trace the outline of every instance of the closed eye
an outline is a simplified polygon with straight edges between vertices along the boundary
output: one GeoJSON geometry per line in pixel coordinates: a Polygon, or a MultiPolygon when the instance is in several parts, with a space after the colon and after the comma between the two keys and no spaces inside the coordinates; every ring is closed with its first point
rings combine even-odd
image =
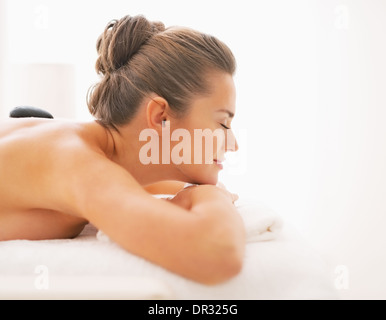
{"type": "Polygon", "coordinates": [[[230,130],[230,128],[223,124],[220,124],[222,127],[228,130],[230,130]]]}

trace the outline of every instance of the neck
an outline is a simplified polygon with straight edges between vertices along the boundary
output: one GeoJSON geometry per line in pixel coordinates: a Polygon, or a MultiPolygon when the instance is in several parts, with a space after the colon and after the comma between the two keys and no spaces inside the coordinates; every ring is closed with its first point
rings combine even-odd
{"type": "Polygon", "coordinates": [[[105,142],[101,144],[102,149],[103,151],[109,159],[129,172],[140,185],[145,186],[161,181],[172,180],[181,181],[185,181],[184,176],[171,164],[150,164],[146,165],[141,162],[139,157],[141,149],[146,142],[139,141],[139,138],[141,130],[134,125],[126,125],[118,130],[110,129],[101,126],[105,132],[105,142]]]}

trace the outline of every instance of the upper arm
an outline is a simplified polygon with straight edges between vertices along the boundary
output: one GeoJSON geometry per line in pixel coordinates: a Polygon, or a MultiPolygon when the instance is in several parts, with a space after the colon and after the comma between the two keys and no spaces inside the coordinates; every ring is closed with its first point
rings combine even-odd
{"type": "Polygon", "coordinates": [[[202,218],[178,206],[161,199],[157,199],[144,190],[128,172],[113,163],[105,160],[94,160],[91,165],[85,166],[76,179],[75,201],[80,214],[97,228],[101,230],[112,240],[131,253],[140,256],[169,270],[197,281],[206,281],[210,267],[208,262],[215,261],[216,256],[211,252],[209,227],[202,218]]]}
{"type": "Polygon", "coordinates": [[[127,171],[115,164],[107,160],[102,159],[96,160],[94,158],[93,164],[83,169],[77,179],[76,202],[78,206],[78,210],[80,214],[108,234],[114,239],[124,238],[125,243],[129,237],[134,237],[136,232],[127,233],[129,228],[148,226],[154,221],[158,223],[162,222],[179,223],[186,222],[192,218],[188,211],[171,204],[163,200],[157,199],[150,195],[127,171]]]}

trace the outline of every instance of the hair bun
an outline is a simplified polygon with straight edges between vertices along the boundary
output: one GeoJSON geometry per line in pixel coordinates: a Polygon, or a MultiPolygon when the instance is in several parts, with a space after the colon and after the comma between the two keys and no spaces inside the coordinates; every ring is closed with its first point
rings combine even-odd
{"type": "Polygon", "coordinates": [[[97,51],[99,55],[96,65],[96,71],[104,75],[115,71],[127,64],[130,60],[149,39],[154,35],[165,30],[164,24],[160,22],[153,22],[149,21],[142,15],[132,17],[130,16],[126,16],[119,20],[114,20],[109,23],[104,31],[98,39],[97,44],[97,51]]]}

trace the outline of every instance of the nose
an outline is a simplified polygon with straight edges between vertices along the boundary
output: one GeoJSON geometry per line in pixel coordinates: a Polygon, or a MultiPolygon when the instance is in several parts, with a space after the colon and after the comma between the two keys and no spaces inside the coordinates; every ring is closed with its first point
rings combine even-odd
{"type": "Polygon", "coordinates": [[[232,130],[227,130],[226,152],[228,151],[237,152],[239,148],[237,141],[234,134],[232,130]]]}

